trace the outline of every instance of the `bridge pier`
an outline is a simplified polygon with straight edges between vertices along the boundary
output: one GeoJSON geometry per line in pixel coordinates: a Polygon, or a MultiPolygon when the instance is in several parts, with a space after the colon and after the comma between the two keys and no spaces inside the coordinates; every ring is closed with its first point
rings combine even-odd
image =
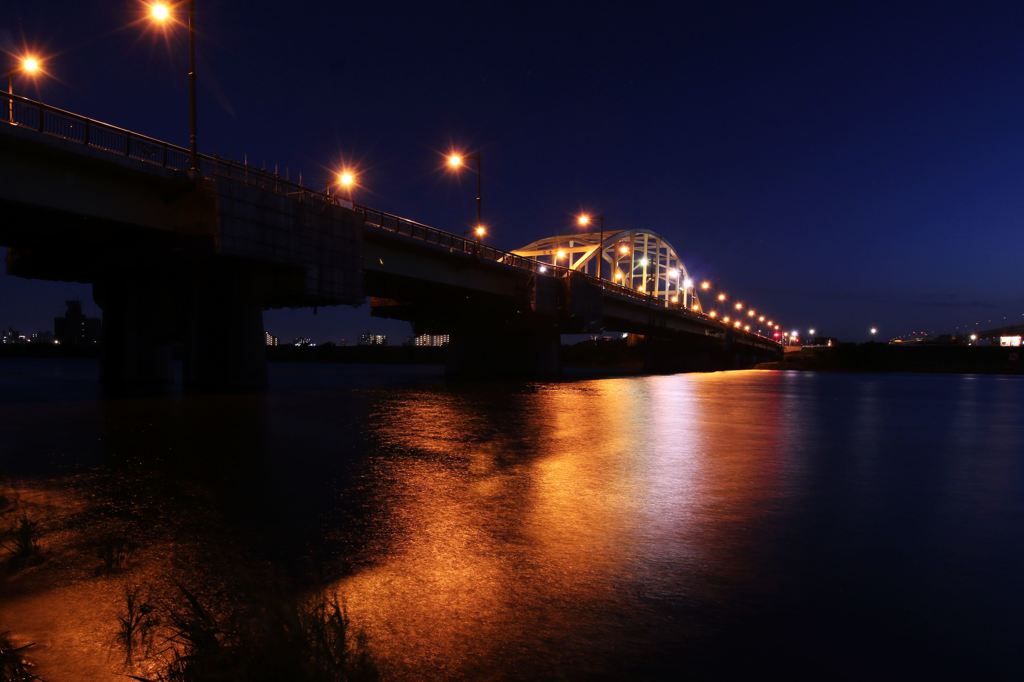
{"type": "Polygon", "coordinates": [[[209,266],[190,281],[188,317],[184,341],[184,384],[186,389],[200,391],[247,390],[264,388],[267,384],[267,368],[262,303],[258,293],[258,275],[233,265],[220,264],[209,266]]]}
{"type": "Polygon", "coordinates": [[[481,329],[465,329],[451,333],[449,345],[446,371],[449,377],[462,378],[515,377],[520,378],[550,378],[559,375],[561,369],[560,360],[560,335],[556,330],[542,329],[513,330],[485,328],[481,329]]]}
{"type": "Polygon", "coordinates": [[[162,268],[150,273],[118,273],[109,275],[93,285],[94,299],[103,311],[103,339],[100,366],[101,381],[106,390],[116,392],[149,390],[172,385],[175,380],[172,363],[175,348],[182,348],[184,388],[198,391],[244,390],[264,388],[267,382],[264,330],[257,275],[222,262],[187,268],[187,275],[178,270],[175,276],[162,268]]]}
{"type": "Polygon", "coordinates": [[[116,279],[104,279],[93,284],[94,299],[102,310],[102,342],[100,362],[100,379],[105,389],[115,391],[148,389],[168,386],[173,383],[172,361],[178,311],[167,286],[161,286],[155,278],[125,275],[116,279]]]}
{"type": "Polygon", "coordinates": [[[645,372],[661,374],[712,370],[717,368],[715,364],[713,349],[682,342],[678,339],[653,335],[649,335],[639,340],[642,345],[643,353],[643,368],[645,372]]]}

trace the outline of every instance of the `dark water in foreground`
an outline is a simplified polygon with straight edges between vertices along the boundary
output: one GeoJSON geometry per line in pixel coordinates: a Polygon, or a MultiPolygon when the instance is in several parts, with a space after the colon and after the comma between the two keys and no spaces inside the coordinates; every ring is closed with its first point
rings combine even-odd
{"type": "MultiPolygon", "coordinates": [[[[868,375],[744,372],[490,386],[447,385],[429,369],[272,365],[273,390],[266,395],[97,401],[91,363],[0,360],[0,472],[35,481],[72,472],[167,478],[182,482],[174,491],[199,489],[254,563],[275,565],[285,574],[340,587],[386,676],[399,679],[670,678],[794,677],[815,679],[979,676],[1019,679],[1024,672],[1024,377],[942,375],[868,375]]],[[[170,546],[217,564],[219,545],[183,535],[170,546]]],[[[154,534],[166,518],[188,518],[191,506],[171,501],[172,513],[153,516],[154,534]]],[[[18,616],[0,602],[0,631],[18,616]]]]}

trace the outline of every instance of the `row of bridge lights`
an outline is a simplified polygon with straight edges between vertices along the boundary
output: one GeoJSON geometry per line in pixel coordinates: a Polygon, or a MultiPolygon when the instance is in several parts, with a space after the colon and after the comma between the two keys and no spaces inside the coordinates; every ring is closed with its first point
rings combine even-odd
{"type": "MultiPolygon", "coordinates": [[[[749,307],[745,313],[747,320],[743,319],[744,304],[738,301],[733,304],[735,318],[712,309],[706,315],[712,319],[718,319],[727,326],[750,333],[755,318],[760,330],[766,327],[775,338],[794,339],[798,337],[798,332],[781,332],[779,324],[749,307]]],[[[474,172],[477,178],[476,205],[476,220],[472,232],[479,242],[487,235],[487,229],[482,220],[482,169],[480,152],[468,153],[452,150],[445,158],[447,168],[453,172],[460,172],[468,167],[470,161],[475,163],[474,172]]],[[[194,30],[192,16],[194,5],[194,0],[189,5],[188,27],[190,38],[190,116],[191,169],[197,170],[195,106],[194,30]]],[[[8,94],[13,95],[14,75],[19,74],[34,78],[44,72],[42,59],[33,54],[26,54],[17,59],[17,66],[7,72],[8,94]]],[[[345,167],[337,172],[335,182],[346,194],[349,201],[353,201],[354,191],[358,186],[358,174],[355,168],[345,167]]],[[[172,6],[161,1],[148,5],[150,19],[156,24],[162,26],[174,21],[172,6]]],[[[576,218],[577,226],[588,227],[597,222],[600,228],[600,244],[604,243],[604,216],[581,212],[576,218]]],[[[684,292],[694,288],[694,281],[686,276],[681,283],[684,292]]],[[[670,280],[678,280],[681,274],[678,269],[672,268],[667,273],[670,280]]],[[[558,249],[555,254],[555,263],[569,256],[564,249],[558,249]]],[[[618,247],[618,255],[627,256],[631,250],[628,245],[623,244],[618,247]]],[[[617,268],[612,280],[620,284],[624,278],[623,272],[617,268]]],[[[700,291],[709,292],[713,286],[706,280],[700,283],[700,291]]],[[[598,257],[597,278],[603,280],[602,271],[603,259],[598,257]]],[[[725,303],[729,298],[723,291],[716,295],[718,303],[725,303]]],[[[9,98],[9,120],[13,123],[13,98],[9,98]]],[[[639,262],[642,268],[648,265],[647,257],[642,257],[639,262]]],[[[677,294],[669,300],[673,303],[679,303],[677,294]]],[[[694,302],[692,310],[699,313],[699,306],[694,302]]],[[[541,272],[546,271],[546,267],[541,265],[541,272]]],[[[872,327],[872,336],[878,332],[872,327]]],[[[640,290],[646,290],[642,284],[640,290]]]]}
{"type": "MultiPolygon", "coordinates": [[[[707,314],[710,319],[719,319],[722,324],[749,332],[754,324],[759,325],[758,330],[767,328],[772,336],[776,338],[789,338],[792,334],[781,331],[781,325],[762,313],[751,307],[747,307],[742,301],[737,301],[732,304],[733,316],[724,313],[720,314],[717,309],[711,309],[707,314]]],[[[723,291],[713,295],[716,301],[728,310],[729,306],[725,305],[730,298],[723,291]]],[[[701,281],[700,290],[711,293],[712,285],[710,281],[701,281]]],[[[797,336],[797,332],[792,332],[793,338],[797,336]]]]}
{"type": "MultiPolygon", "coordinates": [[[[745,313],[747,320],[743,319],[744,305],[740,300],[732,304],[735,311],[735,319],[727,314],[720,316],[717,310],[713,309],[706,314],[710,319],[719,319],[724,325],[750,332],[755,321],[759,326],[757,331],[767,328],[774,338],[795,339],[799,337],[798,332],[781,332],[781,325],[761,314],[752,308],[747,308],[745,313]]],[[[577,216],[577,226],[588,227],[594,222],[595,218],[587,213],[582,213],[577,216]]],[[[681,284],[684,292],[694,288],[694,280],[685,276],[681,284]]],[[[667,271],[668,279],[675,281],[683,274],[677,268],[672,268],[667,271]]],[[[598,243],[604,244],[604,216],[597,216],[601,230],[598,243]]],[[[569,255],[563,248],[555,251],[555,262],[566,259],[569,255]]],[[[629,255],[631,247],[622,243],[617,250],[619,256],[629,255]]],[[[700,283],[700,290],[706,293],[712,290],[712,282],[705,280],[700,283]]],[[[624,277],[622,270],[616,268],[612,279],[617,283],[621,283],[624,277]]],[[[725,303],[728,299],[728,295],[720,291],[715,297],[719,303],[725,303]]],[[[603,258],[598,257],[598,279],[602,279],[601,270],[603,258]]],[[[649,263],[645,255],[637,263],[642,267],[646,267],[649,263]]],[[[677,293],[669,299],[673,303],[679,303],[679,297],[677,293]]],[[[698,304],[694,303],[691,307],[692,312],[700,312],[698,304]]],[[[641,285],[638,290],[645,291],[645,286],[641,285]]],[[[815,330],[811,329],[809,335],[814,336],[815,330]]],[[[546,272],[546,267],[542,266],[541,272],[546,272]]]]}

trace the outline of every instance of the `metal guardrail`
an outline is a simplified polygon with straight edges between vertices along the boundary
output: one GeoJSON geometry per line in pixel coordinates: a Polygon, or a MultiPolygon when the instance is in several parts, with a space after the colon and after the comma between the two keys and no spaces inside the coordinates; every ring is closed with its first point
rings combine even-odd
{"type": "MultiPolygon", "coordinates": [[[[152,165],[176,171],[187,171],[189,167],[189,149],[17,95],[0,91],[0,115],[6,123],[51,137],[81,144],[86,147],[152,165]]],[[[326,194],[315,191],[265,170],[207,154],[199,154],[199,171],[201,175],[220,176],[240,180],[280,193],[320,196],[327,200],[326,194]]]]}
{"type": "MultiPolygon", "coordinates": [[[[88,148],[110,153],[139,162],[177,171],[189,171],[189,149],[20,96],[0,91],[2,114],[7,124],[48,136],[81,144],[88,148]]],[[[353,208],[371,226],[441,246],[455,252],[471,255],[539,276],[583,279],[613,294],[662,309],[669,307],[660,298],[597,277],[561,266],[548,264],[489,246],[478,241],[370,207],[353,204],[353,208]]],[[[280,194],[336,203],[336,198],[281,177],[277,174],[241,163],[206,154],[199,154],[200,175],[227,177],[280,194]]],[[[668,308],[681,316],[713,324],[714,319],[700,312],[668,308]]],[[[755,333],[734,330],[776,344],[773,339],[755,333]]]]}

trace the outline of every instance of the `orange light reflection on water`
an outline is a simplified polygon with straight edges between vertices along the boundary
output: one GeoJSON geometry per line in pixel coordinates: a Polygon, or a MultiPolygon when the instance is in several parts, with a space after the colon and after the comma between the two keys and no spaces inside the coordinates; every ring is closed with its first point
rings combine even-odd
{"type": "Polygon", "coordinates": [[[535,674],[558,674],[561,663],[572,660],[574,675],[588,672],[584,650],[594,651],[594,642],[646,641],[644,632],[631,632],[616,614],[636,608],[635,590],[671,599],[711,575],[723,581],[748,569],[736,541],[776,494],[779,458],[758,455],[788,451],[781,405],[743,392],[750,373],[739,373],[636,378],[542,385],[502,399],[500,409],[470,395],[436,392],[406,394],[381,406],[377,413],[385,451],[378,464],[380,510],[372,564],[339,583],[355,622],[368,632],[371,648],[388,674],[408,679],[428,670],[458,677],[488,676],[517,663],[542,667],[535,674]]]}

